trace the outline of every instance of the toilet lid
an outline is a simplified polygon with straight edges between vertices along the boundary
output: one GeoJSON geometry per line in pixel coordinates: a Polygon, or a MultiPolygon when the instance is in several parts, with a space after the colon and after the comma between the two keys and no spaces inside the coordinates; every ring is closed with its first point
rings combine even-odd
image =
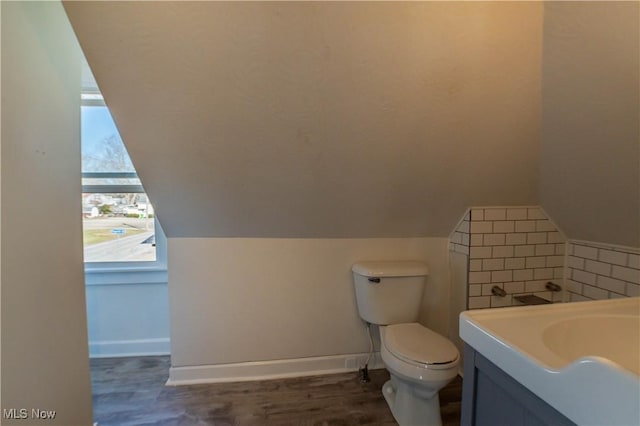
{"type": "Polygon", "coordinates": [[[385,344],[390,352],[397,357],[406,360],[431,365],[448,364],[458,359],[459,353],[457,349],[449,340],[418,323],[387,325],[385,335],[385,344]]]}

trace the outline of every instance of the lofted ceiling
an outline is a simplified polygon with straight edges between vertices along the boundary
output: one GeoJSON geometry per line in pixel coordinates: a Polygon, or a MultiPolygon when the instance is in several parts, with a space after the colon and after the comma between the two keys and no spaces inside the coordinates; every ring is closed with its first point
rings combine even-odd
{"type": "Polygon", "coordinates": [[[543,4],[526,2],[398,2],[95,2],[67,1],[64,6],[89,63],[168,237],[399,237],[448,235],[467,205],[536,204],[543,4]]]}

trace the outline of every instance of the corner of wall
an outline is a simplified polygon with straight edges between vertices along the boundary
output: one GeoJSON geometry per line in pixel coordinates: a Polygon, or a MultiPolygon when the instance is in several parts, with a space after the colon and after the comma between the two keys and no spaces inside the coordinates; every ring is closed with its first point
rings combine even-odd
{"type": "MultiPolygon", "coordinates": [[[[534,295],[551,302],[567,302],[640,296],[640,248],[569,239],[560,228],[541,206],[515,206],[511,207],[474,207],[470,209],[470,218],[462,221],[450,237],[449,244],[451,255],[468,255],[468,278],[464,284],[467,292],[467,309],[475,309],[522,305],[517,296],[534,295]],[[546,287],[548,282],[560,285],[563,291],[553,292],[546,287]],[[493,293],[495,287],[505,292],[502,297],[493,293]]],[[[460,285],[459,281],[453,285],[460,285]]]]}
{"type": "Polygon", "coordinates": [[[467,309],[473,309],[522,305],[517,296],[534,295],[552,302],[563,302],[563,292],[553,292],[548,290],[546,286],[549,281],[557,283],[563,287],[564,279],[565,237],[539,206],[502,206],[498,207],[471,207],[468,220],[462,221],[450,239],[450,246],[453,252],[468,255],[467,304],[467,309]],[[493,294],[496,287],[503,295],[493,294]]]}
{"type": "Polygon", "coordinates": [[[568,301],[576,301],[597,300],[640,296],[640,248],[630,247],[578,240],[568,240],[567,249],[567,260],[566,285],[568,296],[568,301]]]}

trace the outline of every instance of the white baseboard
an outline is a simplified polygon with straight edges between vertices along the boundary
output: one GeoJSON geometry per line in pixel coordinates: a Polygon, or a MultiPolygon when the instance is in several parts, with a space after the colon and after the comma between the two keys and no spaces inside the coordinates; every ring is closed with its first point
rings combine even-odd
{"type": "Polygon", "coordinates": [[[170,355],[170,338],[157,338],[155,339],[123,340],[115,341],[89,341],[89,352],[90,358],[120,357],[139,356],[164,355],[170,355]]]}
{"type": "MultiPolygon", "coordinates": [[[[263,380],[307,376],[341,373],[356,371],[363,365],[367,358],[367,353],[350,354],[304,358],[223,364],[175,367],[171,367],[167,385],[172,386],[207,383],[216,383],[263,380]]],[[[369,369],[377,369],[384,368],[379,352],[375,352],[369,364],[369,369]]]]}

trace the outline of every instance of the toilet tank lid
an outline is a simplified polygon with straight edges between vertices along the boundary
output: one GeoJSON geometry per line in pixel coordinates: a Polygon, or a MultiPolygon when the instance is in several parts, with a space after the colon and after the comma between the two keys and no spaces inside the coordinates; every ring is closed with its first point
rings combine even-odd
{"type": "Polygon", "coordinates": [[[412,261],[370,261],[358,262],[352,266],[352,271],[357,274],[366,277],[403,277],[428,276],[428,267],[424,262],[410,260],[412,261]]]}

